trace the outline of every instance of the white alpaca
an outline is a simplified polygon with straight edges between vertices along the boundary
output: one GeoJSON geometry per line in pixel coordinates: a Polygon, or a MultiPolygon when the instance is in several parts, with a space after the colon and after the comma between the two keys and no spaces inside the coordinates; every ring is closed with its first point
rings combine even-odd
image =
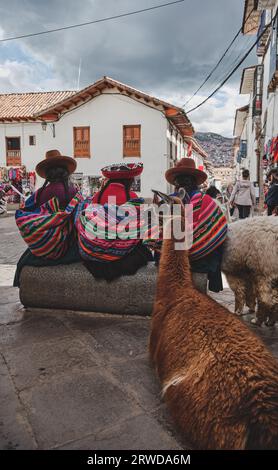
{"type": "Polygon", "coordinates": [[[224,244],[224,252],[223,257],[222,270],[227,277],[228,282],[235,295],[235,312],[241,315],[245,304],[250,308],[250,311],[255,311],[256,299],[258,303],[258,311],[256,317],[256,323],[260,325],[265,321],[272,326],[278,318],[278,217],[270,216],[259,217],[249,218],[232,223],[229,227],[227,238],[224,244]]]}

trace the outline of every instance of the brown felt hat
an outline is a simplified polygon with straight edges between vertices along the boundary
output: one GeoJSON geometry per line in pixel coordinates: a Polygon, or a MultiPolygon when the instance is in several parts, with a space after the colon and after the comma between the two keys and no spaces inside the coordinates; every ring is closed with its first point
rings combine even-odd
{"type": "Polygon", "coordinates": [[[177,164],[175,167],[171,168],[166,171],[165,176],[166,179],[170,184],[175,185],[175,181],[177,176],[182,174],[187,175],[191,175],[195,177],[198,185],[202,184],[207,178],[207,176],[205,172],[196,168],[195,161],[191,158],[182,158],[177,164]]]}
{"type": "Polygon", "coordinates": [[[36,167],[36,170],[37,174],[43,178],[46,178],[46,172],[48,168],[53,167],[57,167],[59,166],[64,167],[68,170],[69,174],[71,174],[75,171],[77,164],[75,160],[71,157],[61,155],[61,153],[57,150],[50,150],[46,152],[45,159],[38,163],[36,167]]]}

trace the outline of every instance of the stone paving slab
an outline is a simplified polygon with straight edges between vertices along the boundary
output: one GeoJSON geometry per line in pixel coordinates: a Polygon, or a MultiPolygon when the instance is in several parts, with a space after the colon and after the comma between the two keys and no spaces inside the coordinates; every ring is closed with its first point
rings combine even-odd
{"type": "Polygon", "coordinates": [[[97,365],[89,350],[85,348],[81,341],[77,338],[71,337],[63,337],[61,338],[56,338],[41,342],[5,350],[3,354],[16,387],[20,391],[48,381],[54,376],[58,377],[65,373],[73,373],[82,371],[97,365]]]}
{"type": "Polygon", "coordinates": [[[71,440],[76,440],[93,433],[97,433],[141,411],[139,407],[129,399],[123,391],[103,374],[99,368],[91,368],[84,372],[70,373],[56,377],[44,384],[39,384],[28,390],[20,393],[20,397],[29,415],[29,419],[39,444],[43,448],[50,448],[71,440]]]}
{"type": "Polygon", "coordinates": [[[0,231],[1,235],[0,240],[0,264],[15,265],[22,254],[26,249],[27,246],[19,234],[14,218],[14,214],[11,214],[7,217],[0,219],[0,231]]]}
{"type": "Polygon", "coordinates": [[[84,438],[78,441],[64,445],[59,449],[66,450],[77,450],[81,449],[86,450],[116,450],[114,449],[123,450],[129,449],[132,450],[151,450],[155,449],[166,450],[170,449],[175,450],[179,450],[182,448],[175,439],[168,434],[160,423],[154,417],[143,414],[127,420],[123,422],[120,426],[116,426],[110,429],[84,438]],[[121,436],[121,440],[119,442],[119,436],[121,436]]]}
{"type": "MultiPolygon", "coordinates": [[[[20,303],[17,288],[0,286],[0,449],[148,449],[153,450],[191,448],[190,443],[184,442],[173,424],[168,412],[161,399],[160,387],[149,361],[147,352],[150,318],[58,310],[24,309],[20,303]]],[[[8,217],[0,221],[0,264],[11,265],[26,247],[18,235],[12,218],[8,217]]],[[[259,335],[278,358],[278,328],[259,327],[250,324],[251,315],[244,315],[243,320],[259,335]]],[[[222,293],[212,295],[232,312],[234,305],[233,294],[226,288],[222,293]]]]}
{"type": "Polygon", "coordinates": [[[15,388],[8,369],[2,356],[0,354],[0,434],[0,450],[25,449],[36,449],[37,445],[23,405],[21,403],[16,392],[15,388]]]}
{"type": "Polygon", "coordinates": [[[23,319],[23,321],[15,324],[8,324],[0,327],[0,341],[2,349],[9,349],[21,346],[29,346],[42,341],[46,341],[55,337],[58,339],[63,336],[70,336],[71,332],[63,324],[58,318],[37,317],[33,318],[23,319]]]}

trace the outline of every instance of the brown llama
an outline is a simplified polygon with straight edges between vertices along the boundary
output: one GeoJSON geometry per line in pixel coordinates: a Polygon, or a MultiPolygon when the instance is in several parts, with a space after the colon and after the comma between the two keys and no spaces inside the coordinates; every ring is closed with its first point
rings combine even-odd
{"type": "Polygon", "coordinates": [[[175,421],[185,437],[198,449],[278,449],[278,363],[261,341],[242,321],[212,299],[193,288],[187,252],[175,250],[175,241],[173,235],[171,239],[164,240],[159,269],[157,289],[151,324],[150,347],[150,355],[162,385],[162,393],[175,421]]]}

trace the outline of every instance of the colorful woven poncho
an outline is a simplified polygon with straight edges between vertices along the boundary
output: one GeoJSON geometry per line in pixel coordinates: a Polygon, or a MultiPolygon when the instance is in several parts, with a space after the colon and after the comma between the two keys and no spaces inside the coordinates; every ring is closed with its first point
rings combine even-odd
{"type": "MultiPolygon", "coordinates": [[[[190,199],[193,211],[193,242],[192,246],[189,250],[189,255],[190,261],[196,261],[210,254],[225,241],[227,230],[227,220],[221,209],[215,201],[209,195],[204,195],[198,190],[190,199]]],[[[155,257],[159,259],[163,241],[163,239],[161,238],[152,245],[155,253],[155,257]]]]}
{"type": "Polygon", "coordinates": [[[205,257],[213,251],[225,241],[227,230],[227,220],[221,209],[213,199],[209,195],[204,195],[200,192],[196,192],[191,198],[190,202],[193,207],[193,245],[189,252],[191,261],[205,257]]]}
{"type": "Polygon", "coordinates": [[[62,212],[59,207],[59,202],[56,196],[36,209],[36,193],[25,201],[24,207],[16,211],[15,218],[22,237],[28,246],[31,252],[36,256],[54,260],[64,256],[73,240],[74,222],[74,212],[77,207],[78,203],[82,201],[82,196],[77,193],[62,212]]]}
{"type": "MultiPolygon", "coordinates": [[[[122,258],[131,252],[138,244],[142,242],[141,232],[145,241],[149,236],[149,231],[144,219],[140,217],[140,208],[144,201],[143,199],[131,199],[127,203],[120,206],[104,204],[103,206],[93,203],[88,199],[78,206],[78,210],[75,217],[75,224],[78,236],[78,241],[80,256],[87,261],[98,261],[104,263],[116,261],[122,258]],[[125,237],[125,207],[129,213],[128,233],[128,237],[125,237]],[[133,210],[131,215],[130,210],[133,210]]],[[[156,231],[153,227],[152,234],[156,231]]],[[[158,234],[158,227],[156,227],[157,232],[158,234]]]]}

